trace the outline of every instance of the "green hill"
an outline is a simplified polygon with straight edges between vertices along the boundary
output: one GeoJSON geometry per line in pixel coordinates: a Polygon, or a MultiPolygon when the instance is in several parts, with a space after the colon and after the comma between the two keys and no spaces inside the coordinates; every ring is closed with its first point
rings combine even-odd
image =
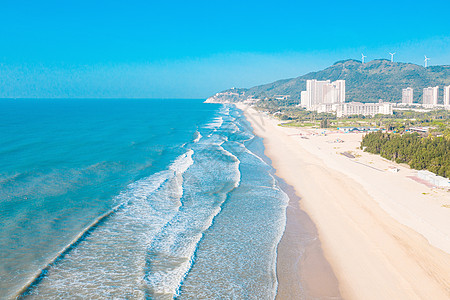
{"type": "Polygon", "coordinates": [[[414,89],[414,102],[422,102],[422,98],[423,88],[436,85],[440,86],[440,92],[439,103],[442,103],[443,85],[450,85],[450,66],[431,66],[427,68],[414,64],[408,63],[393,62],[383,59],[379,59],[362,64],[361,61],[353,60],[348,60],[340,61],[325,69],[317,72],[312,72],[296,78],[281,80],[247,89],[239,89],[229,90],[219,93],[207,100],[212,101],[222,101],[227,100],[227,97],[223,97],[225,92],[238,91],[239,96],[227,101],[244,100],[251,96],[258,98],[271,97],[278,95],[290,95],[292,99],[300,99],[300,92],[306,89],[306,79],[329,80],[334,81],[340,79],[346,80],[346,101],[373,102],[377,102],[381,99],[387,102],[401,102],[402,88],[411,87],[414,89]]]}

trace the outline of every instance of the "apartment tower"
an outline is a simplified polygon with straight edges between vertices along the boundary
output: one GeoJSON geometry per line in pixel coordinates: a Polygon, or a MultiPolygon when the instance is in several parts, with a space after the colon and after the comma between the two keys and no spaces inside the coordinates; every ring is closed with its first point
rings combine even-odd
{"type": "Polygon", "coordinates": [[[411,87],[407,87],[409,88],[402,89],[402,103],[405,104],[412,104],[413,102],[413,89],[411,87]]]}
{"type": "Polygon", "coordinates": [[[444,106],[449,107],[450,107],[450,84],[449,86],[445,86],[444,89],[444,106]]]}
{"type": "Polygon", "coordinates": [[[436,106],[437,104],[438,98],[439,88],[437,85],[436,87],[432,87],[424,88],[423,93],[423,105],[428,106],[436,106]]]}

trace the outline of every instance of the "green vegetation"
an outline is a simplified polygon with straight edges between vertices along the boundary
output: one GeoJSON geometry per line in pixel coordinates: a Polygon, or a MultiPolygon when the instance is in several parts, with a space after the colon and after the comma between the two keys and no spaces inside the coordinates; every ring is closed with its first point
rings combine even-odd
{"type": "MultiPolygon", "coordinates": [[[[400,163],[407,163],[414,169],[427,169],[439,175],[450,177],[450,111],[442,110],[421,111],[417,110],[394,110],[394,115],[377,115],[373,117],[360,115],[343,118],[338,118],[333,114],[308,111],[298,106],[301,92],[306,90],[306,83],[307,79],[328,80],[332,81],[341,80],[346,80],[346,102],[377,102],[381,99],[387,102],[400,102],[403,88],[410,87],[414,88],[414,99],[415,103],[421,103],[423,88],[431,86],[443,86],[450,85],[450,66],[433,66],[426,68],[415,64],[391,62],[384,59],[379,59],[363,64],[359,61],[353,60],[340,61],[326,69],[290,79],[280,80],[275,82],[246,89],[231,89],[213,97],[213,101],[221,102],[228,101],[235,102],[247,100],[254,103],[256,109],[266,112],[283,121],[282,126],[325,128],[352,127],[367,127],[380,129],[379,133],[371,133],[365,136],[361,145],[368,151],[400,163]],[[414,127],[426,127],[426,134],[422,136],[408,133],[414,127]],[[290,98],[281,100],[279,95],[289,95],[290,98]]],[[[443,99],[443,91],[441,87],[439,99],[443,99]]]]}
{"type": "MultiPolygon", "coordinates": [[[[450,66],[431,66],[427,68],[415,64],[395,62],[383,59],[378,59],[363,64],[359,61],[355,60],[348,60],[337,62],[333,65],[323,70],[316,72],[312,72],[296,78],[280,80],[275,82],[254,87],[247,89],[239,89],[227,90],[234,92],[238,91],[241,96],[241,101],[245,99],[249,96],[253,96],[260,99],[270,98],[276,95],[288,95],[299,103],[300,95],[301,91],[306,90],[306,80],[310,79],[325,80],[346,80],[346,101],[371,102],[376,102],[380,99],[387,102],[400,102],[402,92],[402,88],[411,87],[414,89],[414,98],[415,102],[422,102],[423,87],[450,85],[450,66]]],[[[442,99],[443,91],[441,87],[439,98],[442,99]]]]}
{"type": "Polygon", "coordinates": [[[410,110],[394,111],[394,115],[358,116],[351,116],[344,118],[338,118],[333,114],[308,111],[293,104],[291,100],[279,100],[267,98],[256,103],[256,109],[268,112],[281,120],[285,121],[282,126],[325,128],[352,127],[368,127],[381,129],[379,133],[370,133],[364,137],[361,145],[366,151],[377,154],[400,163],[406,163],[416,169],[426,169],[441,176],[450,177],[450,110],[435,110],[422,112],[410,110]],[[416,133],[412,134],[408,133],[411,127],[428,127],[428,132],[422,136],[416,133]]]}
{"type": "Polygon", "coordinates": [[[435,136],[444,135],[450,137],[450,110],[434,110],[423,112],[419,112],[411,110],[394,111],[394,115],[377,115],[373,117],[369,116],[357,115],[341,118],[337,118],[333,113],[318,113],[314,111],[309,111],[292,104],[292,100],[277,100],[268,98],[257,103],[255,108],[269,113],[283,121],[287,121],[281,126],[298,127],[331,128],[346,127],[369,127],[402,133],[407,131],[412,127],[429,127],[429,132],[435,136]]]}
{"type": "Polygon", "coordinates": [[[450,139],[445,137],[432,137],[434,136],[422,137],[418,133],[400,135],[402,134],[376,132],[365,135],[361,143],[361,148],[370,153],[379,154],[383,157],[394,161],[398,163],[408,163],[412,168],[420,170],[425,169],[442,176],[450,178],[450,139]]]}
{"type": "Polygon", "coordinates": [[[320,122],[320,128],[328,128],[329,126],[329,122],[328,118],[324,118],[326,119],[322,119],[320,122]]]}
{"type": "Polygon", "coordinates": [[[312,111],[308,111],[296,105],[297,103],[290,100],[278,100],[270,98],[258,101],[255,108],[258,110],[267,112],[273,115],[283,121],[290,121],[283,124],[283,126],[298,127],[321,127],[321,120],[327,119],[327,128],[331,126],[330,120],[337,118],[333,114],[329,113],[319,113],[312,111]]]}
{"type": "Polygon", "coordinates": [[[275,116],[281,120],[288,120],[282,126],[308,127],[319,128],[358,127],[368,127],[381,129],[380,132],[367,134],[360,145],[367,151],[400,163],[406,163],[415,169],[426,169],[441,176],[450,177],[450,111],[442,110],[436,110],[424,112],[410,111],[394,111],[394,115],[358,116],[350,116],[346,118],[338,118],[332,114],[314,112],[305,110],[299,107],[272,101],[268,99],[258,104],[256,108],[272,113],[276,112],[275,116]],[[424,136],[414,133],[408,133],[411,127],[428,127],[428,131],[424,136]]]}

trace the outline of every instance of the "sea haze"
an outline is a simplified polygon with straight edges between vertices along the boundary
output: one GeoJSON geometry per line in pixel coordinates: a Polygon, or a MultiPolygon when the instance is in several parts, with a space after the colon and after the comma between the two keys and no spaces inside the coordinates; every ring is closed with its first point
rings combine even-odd
{"type": "Polygon", "coordinates": [[[220,298],[226,296],[236,298],[273,299],[276,293],[276,248],[285,226],[285,211],[288,199],[272,175],[272,168],[261,159],[262,142],[255,137],[249,124],[234,106],[215,104],[204,104],[203,100],[121,99],[108,100],[40,99],[36,100],[0,100],[0,251],[2,255],[0,266],[0,295],[10,298],[18,294],[35,299],[66,298],[71,296],[103,298],[220,298]]]}

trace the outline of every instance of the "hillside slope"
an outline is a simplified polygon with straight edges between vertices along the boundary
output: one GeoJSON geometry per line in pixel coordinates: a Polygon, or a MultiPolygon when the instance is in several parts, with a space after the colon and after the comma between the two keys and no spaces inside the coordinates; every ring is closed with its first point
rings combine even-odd
{"type": "MultiPolygon", "coordinates": [[[[340,79],[346,80],[346,101],[375,102],[381,99],[388,102],[401,102],[401,94],[403,88],[410,87],[414,88],[414,102],[422,102],[422,98],[423,88],[436,85],[440,86],[440,93],[439,102],[442,103],[443,85],[450,85],[450,66],[431,66],[427,68],[414,64],[407,63],[393,62],[383,59],[368,62],[364,64],[356,60],[350,60],[340,61],[325,69],[317,72],[312,72],[296,78],[281,80],[247,89],[238,89],[239,98],[234,92],[235,97],[228,101],[245,100],[248,96],[253,96],[258,98],[265,97],[272,97],[276,95],[289,95],[294,99],[300,99],[300,92],[306,89],[306,80],[311,79],[334,81],[340,79]]],[[[219,93],[209,99],[211,101],[223,101],[228,98],[219,93]]],[[[221,93],[228,93],[234,90],[228,90],[221,93]]]]}

